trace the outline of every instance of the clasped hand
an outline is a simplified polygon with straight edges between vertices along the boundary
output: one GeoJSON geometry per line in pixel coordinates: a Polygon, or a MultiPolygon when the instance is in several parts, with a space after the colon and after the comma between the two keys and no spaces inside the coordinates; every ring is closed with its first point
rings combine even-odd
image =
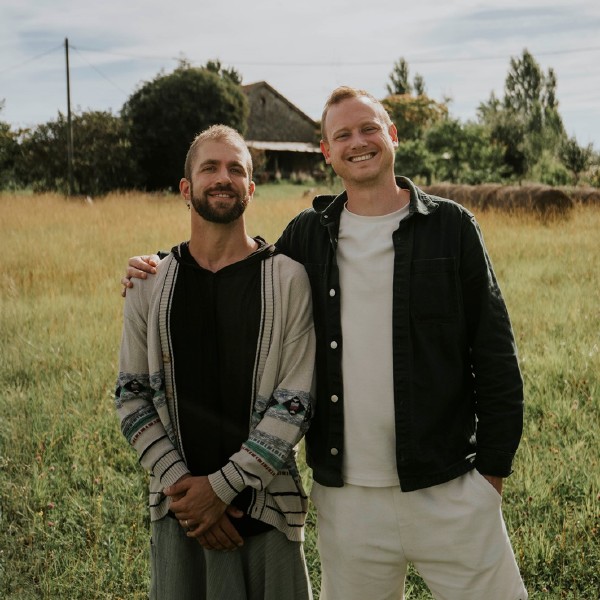
{"type": "Polygon", "coordinates": [[[170,511],[174,513],[180,524],[186,531],[187,536],[195,539],[206,549],[227,551],[234,550],[243,545],[243,540],[231,522],[230,518],[239,518],[244,514],[241,510],[233,506],[225,504],[215,493],[206,476],[196,476],[186,475],[173,485],[164,490],[165,495],[171,497],[170,511]]]}

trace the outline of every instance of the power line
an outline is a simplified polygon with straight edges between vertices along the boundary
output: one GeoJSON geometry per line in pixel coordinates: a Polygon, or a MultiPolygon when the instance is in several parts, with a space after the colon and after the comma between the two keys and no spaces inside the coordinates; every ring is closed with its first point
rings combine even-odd
{"type": "MultiPolygon", "coordinates": [[[[238,66],[269,67],[280,67],[284,68],[295,67],[310,67],[315,68],[377,66],[389,66],[390,60],[382,61],[346,62],[337,61],[329,62],[299,62],[225,61],[232,65],[238,66]]],[[[447,58],[449,57],[415,58],[408,60],[411,65],[428,64],[445,64],[463,62],[477,62],[499,60],[506,60],[506,54],[485,56],[447,58]]],[[[70,47],[78,52],[82,56],[81,52],[91,52],[103,55],[117,56],[139,60],[160,60],[177,61],[183,57],[136,54],[107,51],[71,45],[70,47]]],[[[535,57],[544,56],[551,56],[600,51],[600,46],[588,46],[588,47],[542,52],[531,52],[535,57]]],[[[0,74],[19,68],[63,47],[59,45],[19,63],[0,70],[0,74]]],[[[90,67],[96,70],[103,78],[123,92],[117,85],[100,72],[94,65],[86,61],[90,67]]]]}
{"type": "Polygon", "coordinates": [[[77,47],[70,45],[70,48],[76,51],[77,53],[88,65],[91,68],[95,71],[104,79],[122,93],[127,96],[131,92],[127,92],[124,90],[116,83],[103,73],[94,65],[87,60],[79,50],[77,47]]]}
{"type": "Polygon", "coordinates": [[[7,72],[21,67],[29,63],[39,59],[59,49],[63,48],[62,44],[54,47],[44,52],[25,60],[20,63],[11,66],[4,69],[0,70],[0,75],[7,72]]]}
{"type": "Polygon", "coordinates": [[[79,46],[78,49],[82,51],[107,55],[114,56],[137,59],[144,60],[179,60],[179,57],[151,55],[132,54],[130,53],[118,52],[101,50],[79,46]]]}
{"type": "MultiPolygon", "coordinates": [[[[390,60],[382,61],[346,62],[337,61],[331,62],[258,62],[236,61],[224,61],[234,66],[258,66],[281,67],[347,67],[370,66],[385,66],[390,64],[390,60]]],[[[447,63],[460,62],[475,62],[491,60],[506,60],[506,54],[499,55],[447,58],[431,58],[413,59],[407,60],[411,64],[447,63]]],[[[178,60],[182,57],[150,55],[119,53],[80,47],[81,50],[103,54],[148,60],[178,60]]],[[[547,56],[600,51],[600,46],[590,46],[588,47],[542,52],[531,52],[535,56],[547,56]]]]}
{"type": "MultiPolygon", "coordinates": [[[[497,55],[495,56],[467,57],[458,58],[438,59],[435,58],[431,59],[412,60],[407,62],[411,64],[441,63],[464,62],[472,62],[492,60],[505,60],[507,55],[497,55]]],[[[591,47],[575,49],[550,51],[544,52],[530,52],[534,57],[556,55],[561,55],[585,52],[589,52],[600,51],[600,46],[595,47],[591,47]]]]}

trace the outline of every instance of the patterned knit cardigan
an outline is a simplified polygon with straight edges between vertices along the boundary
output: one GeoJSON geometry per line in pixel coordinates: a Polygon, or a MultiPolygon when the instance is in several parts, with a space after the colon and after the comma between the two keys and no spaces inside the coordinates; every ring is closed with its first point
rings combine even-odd
{"type": "MultiPolygon", "coordinates": [[[[308,502],[297,468],[295,447],[306,431],[314,410],[312,394],[315,346],[310,287],[304,267],[282,255],[275,255],[262,261],[262,314],[253,376],[253,409],[251,414],[249,438],[221,469],[208,477],[216,494],[228,505],[246,487],[253,488],[252,499],[248,513],[253,517],[276,527],[292,541],[302,541],[308,502]]],[[[128,290],[124,308],[124,322],[115,400],[123,434],[138,453],[140,464],[150,472],[149,501],[151,520],[158,520],[168,513],[170,500],[161,492],[188,473],[180,435],[172,349],[168,333],[170,309],[179,266],[173,255],[169,254],[158,266],[157,274],[136,282],[133,288],[128,290]]]]}

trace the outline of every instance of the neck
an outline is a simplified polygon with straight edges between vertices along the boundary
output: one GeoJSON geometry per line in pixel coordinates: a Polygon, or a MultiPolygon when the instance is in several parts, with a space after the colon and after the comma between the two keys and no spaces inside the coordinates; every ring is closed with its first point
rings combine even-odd
{"type": "Polygon", "coordinates": [[[401,188],[397,185],[394,176],[392,178],[382,182],[344,182],[348,200],[347,205],[348,210],[355,214],[363,216],[379,216],[389,214],[399,210],[408,204],[410,199],[410,191],[401,188]]]}
{"type": "Polygon", "coordinates": [[[232,223],[226,224],[211,223],[192,213],[192,227],[189,247],[190,253],[199,265],[208,270],[215,272],[227,266],[244,259],[258,248],[258,243],[251,237],[247,235],[243,217],[232,223]]]}

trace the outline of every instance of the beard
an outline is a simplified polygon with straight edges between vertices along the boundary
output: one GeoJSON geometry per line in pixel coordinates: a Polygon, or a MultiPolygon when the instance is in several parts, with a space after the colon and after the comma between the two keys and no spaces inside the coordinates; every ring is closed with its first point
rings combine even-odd
{"type": "Polygon", "coordinates": [[[239,194],[230,186],[224,186],[205,190],[196,196],[191,185],[190,193],[192,205],[197,214],[207,221],[215,223],[226,224],[233,222],[243,215],[248,204],[249,200],[249,194],[243,196],[239,194]],[[219,192],[232,194],[234,198],[230,200],[209,200],[209,193],[219,193],[219,192]]]}

